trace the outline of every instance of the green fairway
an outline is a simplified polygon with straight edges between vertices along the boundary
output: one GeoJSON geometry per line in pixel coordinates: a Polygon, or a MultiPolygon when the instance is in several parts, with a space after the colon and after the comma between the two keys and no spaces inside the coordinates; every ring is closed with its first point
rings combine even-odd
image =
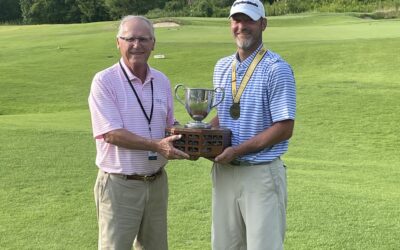
{"type": "MultiPolygon", "coordinates": [[[[281,55],[292,65],[296,77],[298,101],[295,131],[287,153],[283,158],[287,166],[289,197],[285,249],[293,250],[328,249],[400,249],[400,139],[399,134],[400,114],[400,20],[370,20],[336,14],[311,14],[269,18],[264,40],[266,47],[281,55]]],[[[117,62],[119,54],[115,44],[116,21],[84,24],[19,26],[0,26],[0,249],[97,249],[97,226],[93,190],[97,169],[94,163],[95,147],[92,137],[87,101],[91,80],[95,73],[117,62]]],[[[181,27],[156,29],[157,42],[154,54],[164,54],[166,59],[150,59],[151,65],[167,74],[173,87],[179,83],[192,87],[212,87],[213,67],[219,58],[232,54],[235,48],[226,18],[180,18],[181,27]]],[[[169,246],[171,250],[210,249],[211,201],[210,161],[203,159],[196,161],[171,161],[167,166],[170,188],[168,219],[169,227],[169,246]]],[[[176,116],[181,123],[191,120],[181,104],[175,101],[176,116]]],[[[215,111],[206,119],[211,119],[215,111]]]]}

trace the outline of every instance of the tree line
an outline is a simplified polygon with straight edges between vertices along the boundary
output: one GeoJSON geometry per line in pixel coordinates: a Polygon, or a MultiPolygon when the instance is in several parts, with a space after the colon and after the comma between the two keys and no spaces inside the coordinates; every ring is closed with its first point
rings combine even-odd
{"type": "MultiPolygon", "coordinates": [[[[224,17],[228,16],[230,7],[234,0],[120,0],[0,0],[0,23],[20,23],[29,24],[52,23],[69,23],[90,22],[112,20],[116,20],[127,14],[145,15],[151,18],[182,16],[224,17]]],[[[268,15],[280,15],[310,11],[329,12],[373,12],[379,10],[383,10],[399,12],[400,0],[263,0],[268,15]]]]}

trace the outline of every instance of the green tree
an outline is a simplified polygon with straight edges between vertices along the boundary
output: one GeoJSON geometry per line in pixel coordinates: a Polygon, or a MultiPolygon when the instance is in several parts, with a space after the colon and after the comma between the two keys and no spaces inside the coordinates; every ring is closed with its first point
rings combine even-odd
{"type": "Polygon", "coordinates": [[[219,7],[230,7],[234,1],[235,0],[213,0],[213,2],[214,6],[219,7]]]}
{"type": "Polygon", "coordinates": [[[80,22],[81,13],[76,3],[76,0],[20,0],[22,15],[24,23],[69,23],[80,22]]]}
{"type": "Polygon", "coordinates": [[[213,15],[214,11],[214,6],[211,0],[201,0],[195,3],[195,5],[194,9],[195,9],[194,15],[197,16],[207,17],[211,17],[213,15]]]}
{"type": "Polygon", "coordinates": [[[30,8],[33,2],[33,0],[20,0],[21,15],[24,23],[31,23],[30,14],[30,8]]]}
{"type": "Polygon", "coordinates": [[[108,9],[105,4],[105,0],[76,0],[76,2],[81,13],[81,18],[80,18],[82,22],[91,22],[98,21],[109,20],[109,16],[108,9]]]}
{"type": "Polygon", "coordinates": [[[21,11],[20,6],[18,1],[12,0],[0,0],[0,22],[15,21],[19,19],[21,19],[21,11]]]}
{"type": "Polygon", "coordinates": [[[182,10],[185,6],[185,1],[183,0],[174,0],[166,2],[165,6],[165,10],[168,11],[173,11],[182,10]]]}
{"type": "Polygon", "coordinates": [[[163,8],[165,4],[165,0],[155,0],[151,1],[145,0],[105,0],[105,3],[109,10],[112,18],[117,19],[121,18],[123,16],[132,14],[137,15],[142,15],[148,12],[149,10],[157,8],[163,8]]]}

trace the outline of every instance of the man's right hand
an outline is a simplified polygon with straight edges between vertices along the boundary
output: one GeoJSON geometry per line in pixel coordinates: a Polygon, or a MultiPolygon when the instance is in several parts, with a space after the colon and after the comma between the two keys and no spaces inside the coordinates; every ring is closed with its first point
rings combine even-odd
{"type": "Polygon", "coordinates": [[[157,142],[158,146],[158,148],[157,152],[161,154],[163,156],[168,159],[189,159],[190,157],[188,154],[180,150],[179,150],[173,146],[173,141],[181,139],[181,135],[172,135],[170,136],[165,138],[157,142]]]}
{"type": "Polygon", "coordinates": [[[221,154],[215,157],[214,162],[222,164],[227,164],[229,163],[237,157],[236,151],[234,147],[227,147],[221,154]]]}

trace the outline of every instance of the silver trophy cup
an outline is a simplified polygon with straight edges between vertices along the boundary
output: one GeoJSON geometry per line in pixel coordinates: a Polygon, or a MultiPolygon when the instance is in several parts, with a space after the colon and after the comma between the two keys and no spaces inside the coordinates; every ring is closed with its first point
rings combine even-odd
{"type": "Polygon", "coordinates": [[[220,87],[213,89],[189,88],[184,87],[182,84],[178,84],[175,88],[175,96],[178,101],[184,106],[194,122],[190,122],[185,125],[185,127],[190,128],[211,128],[211,124],[203,122],[201,121],[205,119],[212,109],[218,105],[223,101],[225,94],[224,90],[220,87]],[[215,93],[219,92],[223,93],[220,101],[214,104],[215,93]],[[179,88],[184,88],[185,93],[184,97],[184,101],[179,97],[178,92],[179,88]]]}

